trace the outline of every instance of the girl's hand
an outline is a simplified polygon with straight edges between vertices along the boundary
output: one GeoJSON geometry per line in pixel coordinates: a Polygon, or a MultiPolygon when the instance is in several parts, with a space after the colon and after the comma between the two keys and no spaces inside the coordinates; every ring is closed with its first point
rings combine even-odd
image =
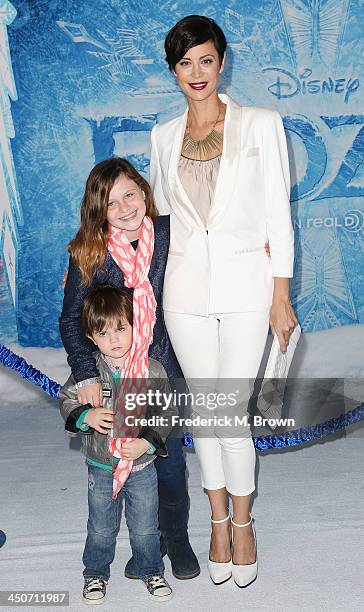
{"type": "Polygon", "coordinates": [[[103,398],[102,391],[102,387],[100,383],[96,382],[77,389],[77,397],[78,401],[81,405],[90,404],[95,408],[102,407],[103,398]]]}
{"type": "Polygon", "coordinates": [[[136,438],[131,441],[122,444],[121,455],[123,459],[134,460],[138,458],[142,455],[149,449],[149,445],[147,441],[140,438],[136,438]]]}
{"type": "Polygon", "coordinates": [[[273,334],[277,334],[280,346],[280,350],[284,353],[286,352],[290,336],[298,322],[290,302],[289,298],[273,298],[273,302],[270,311],[270,323],[273,334]]]}
{"type": "Polygon", "coordinates": [[[97,431],[102,434],[107,434],[110,429],[112,428],[114,419],[114,414],[111,412],[102,408],[93,408],[95,409],[90,409],[85,418],[83,423],[86,423],[97,431]]]}

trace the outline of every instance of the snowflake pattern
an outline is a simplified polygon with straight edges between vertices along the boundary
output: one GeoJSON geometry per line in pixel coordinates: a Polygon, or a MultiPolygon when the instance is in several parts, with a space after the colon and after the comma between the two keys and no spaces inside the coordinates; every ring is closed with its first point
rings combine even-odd
{"type": "MultiPolygon", "coordinates": [[[[19,13],[8,0],[0,0],[1,49],[6,61],[2,62],[0,102],[4,125],[0,159],[7,196],[1,200],[3,268],[0,272],[0,294],[4,304],[6,270],[19,269],[13,277],[13,292],[20,343],[31,345],[59,345],[58,317],[62,299],[60,284],[67,262],[66,245],[77,229],[80,203],[85,179],[96,161],[115,154],[127,157],[143,174],[148,175],[150,129],[156,121],[164,121],[182,112],[185,102],[166,64],[163,44],[166,33],[174,23],[188,13],[204,14],[217,20],[226,33],[229,46],[228,62],[221,84],[238,102],[276,109],[292,123],[297,117],[308,118],[316,125],[327,152],[322,183],[334,180],[342,161],[337,158],[342,147],[342,160],[352,145],[350,129],[329,130],[320,115],[353,115],[360,113],[361,83],[346,102],[340,92],[343,80],[356,77],[364,67],[364,46],[361,30],[364,6],[362,2],[346,0],[225,0],[218,4],[202,0],[166,0],[157,6],[149,0],[100,0],[96,2],[78,3],[74,0],[25,2],[14,2],[19,13]],[[6,40],[7,27],[19,96],[17,101],[6,40]],[[333,84],[332,91],[320,89],[323,80],[333,84]],[[316,81],[316,91],[309,91],[308,79],[316,81]],[[283,76],[273,76],[272,69],[284,70],[283,76]],[[291,82],[284,91],[283,80],[291,82]],[[289,90],[290,96],[279,95],[289,90]]],[[[292,298],[300,321],[306,332],[364,321],[364,288],[360,273],[363,229],[332,227],[306,227],[298,232],[292,298]]],[[[354,210],[357,218],[362,218],[363,198],[345,195],[345,167],[341,179],[342,197],[335,192],[335,210],[324,209],[325,199],[315,201],[315,191],[303,194],[291,205],[298,220],[305,221],[309,215],[337,217],[354,210]]],[[[299,183],[301,168],[310,167],[320,176],[319,160],[313,157],[307,167],[306,158],[315,148],[305,144],[305,134],[293,137],[290,148],[293,184],[299,183]]],[[[348,183],[360,187],[364,176],[359,154],[355,151],[346,157],[357,162],[357,171],[348,183]]],[[[8,334],[7,323],[0,317],[0,331],[8,334]]],[[[363,126],[357,123],[354,137],[363,126]]]]}

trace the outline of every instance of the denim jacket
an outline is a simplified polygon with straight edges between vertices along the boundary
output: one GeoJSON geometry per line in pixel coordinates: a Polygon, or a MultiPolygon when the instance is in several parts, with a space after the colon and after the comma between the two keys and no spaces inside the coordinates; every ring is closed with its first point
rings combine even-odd
{"type": "MultiPolygon", "coordinates": [[[[156,451],[153,455],[145,453],[134,461],[134,465],[142,464],[156,456],[168,457],[165,440],[173,428],[172,417],[178,414],[177,409],[172,401],[170,405],[165,411],[162,406],[148,405],[145,416],[148,420],[160,416],[167,417],[163,425],[158,423],[152,427],[148,426],[141,427],[137,437],[143,438],[155,446],[156,451]]],[[[60,411],[65,423],[65,429],[69,435],[73,436],[80,432],[76,427],[76,422],[84,410],[91,406],[80,405],[77,399],[77,391],[73,375],[71,375],[60,391],[60,411]]],[[[91,428],[86,432],[82,432],[81,451],[84,455],[95,461],[113,466],[113,459],[109,451],[109,434],[102,434],[91,428]]],[[[93,355],[101,380],[103,391],[103,407],[115,413],[117,390],[117,386],[110,370],[100,352],[96,351],[93,355]]],[[[171,394],[170,387],[166,373],[162,365],[153,359],[149,359],[149,377],[147,381],[147,388],[162,393],[171,394]]],[[[130,411],[131,416],[134,411],[130,411]]]]}

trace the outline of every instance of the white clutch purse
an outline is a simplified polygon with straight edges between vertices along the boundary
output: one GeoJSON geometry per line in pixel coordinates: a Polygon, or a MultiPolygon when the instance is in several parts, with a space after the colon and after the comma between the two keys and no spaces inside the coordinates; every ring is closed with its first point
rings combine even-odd
{"type": "Polygon", "coordinates": [[[273,430],[278,426],[274,421],[282,416],[283,396],[287,377],[294,353],[301,334],[301,329],[298,323],[290,337],[286,353],[280,352],[278,337],[275,335],[273,340],[260,391],[257,400],[257,407],[263,417],[270,420],[269,425],[273,430]]]}

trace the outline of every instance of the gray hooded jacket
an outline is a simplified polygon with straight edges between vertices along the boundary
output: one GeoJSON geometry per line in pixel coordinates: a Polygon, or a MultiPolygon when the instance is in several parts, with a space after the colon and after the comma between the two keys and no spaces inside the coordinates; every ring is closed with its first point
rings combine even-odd
{"type": "MultiPolygon", "coordinates": [[[[95,461],[109,465],[114,465],[113,459],[109,451],[109,433],[103,435],[90,427],[88,431],[82,433],[76,426],[76,422],[84,410],[92,407],[88,405],[80,405],[77,399],[77,391],[72,374],[60,391],[60,411],[65,423],[65,429],[69,435],[74,436],[78,433],[82,434],[81,452],[86,456],[95,461]]],[[[156,456],[167,457],[168,453],[164,442],[173,429],[172,417],[178,414],[175,404],[171,401],[167,409],[160,401],[158,406],[155,401],[146,406],[145,418],[148,420],[148,425],[141,427],[137,437],[143,438],[152,443],[156,449],[153,455],[145,453],[134,461],[134,465],[142,464],[156,456]],[[163,417],[162,423],[158,417],[163,417]],[[152,421],[153,426],[149,425],[152,421]]],[[[98,350],[94,355],[101,380],[103,391],[103,407],[115,413],[117,393],[117,382],[112,378],[112,373],[98,350]]],[[[153,398],[155,392],[167,395],[159,397],[171,397],[171,392],[166,372],[160,363],[150,358],[149,363],[149,376],[147,380],[147,390],[153,391],[153,398]]],[[[127,413],[133,416],[133,410],[127,413]]]]}

